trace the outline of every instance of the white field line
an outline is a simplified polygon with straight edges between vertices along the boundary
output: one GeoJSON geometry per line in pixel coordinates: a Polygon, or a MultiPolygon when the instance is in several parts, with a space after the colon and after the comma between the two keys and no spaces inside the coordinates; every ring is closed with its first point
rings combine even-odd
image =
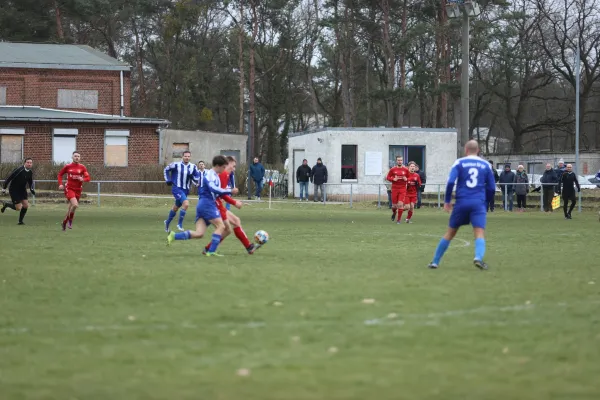
{"type": "MultiPolygon", "coordinates": [[[[401,313],[388,314],[385,318],[376,318],[351,322],[300,320],[277,323],[270,323],[261,321],[196,324],[186,322],[171,324],[144,324],[134,320],[128,324],[91,325],[52,327],[6,327],[0,328],[0,333],[17,335],[22,334],[31,334],[51,332],[63,332],[67,333],[86,332],[143,331],[200,330],[209,328],[230,329],[289,328],[327,326],[357,326],[361,325],[372,326],[401,326],[409,324],[419,326],[437,326],[442,324],[440,320],[470,315],[477,315],[485,317],[493,317],[504,313],[515,312],[534,311],[541,308],[564,308],[570,306],[600,304],[600,301],[587,301],[568,304],[564,302],[543,305],[523,304],[508,306],[450,310],[438,312],[405,314],[401,313]]],[[[472,319],[467,322],[472,325],[496,325],[501,326],[515,324],[507,321],[493,321],[477,319],[472,319]]],[[[530,323],[530,321],[518,321],[514,323],[521,325],[530,323]]]]}

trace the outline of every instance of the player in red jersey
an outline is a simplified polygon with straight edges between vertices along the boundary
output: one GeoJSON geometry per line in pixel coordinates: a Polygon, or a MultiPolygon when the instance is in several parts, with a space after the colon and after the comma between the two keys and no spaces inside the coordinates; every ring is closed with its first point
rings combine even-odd
{"type": "Polygon", "coordinates": [[[409,211],[406,219],[406,223],[412,223],[411,218],[413,214],[415,205],[417,202],[418,194],[417,192],[422,185],[420,177],[418,173],[416,173],[416,163],[412,160],[408,165],[409,169],[409,173],[407,183],[407,190],[405,199],[404,204],[404,209],[409,211]]]}
{"type": "MultiPolygon", "coordinates": [[[[239,209],[241,209],[243,203],[235,200],[228,195],[223,195],[216,200],[217,207],[225,224],[226,229],[221,239],[221,242],[229,235],[233,232],[249,254],[253,254],[260,246],[255,244],[251,244],[241,225],[241,221],[239,217],[234,214],[223,205],[221,199],[239,209]]],[[[236,165],[236,161],[234,157],[229,156],[227,158],[228,164],[226,168],[219,176],[222,188],[226,188],[229,186],[234,187],[234,183],[230,183],[230,178],[235,171],[236,165]]],[[[209,250],[210,242],[204,249],[203,254],[204,254],[209,250]]]]}
{"type": "Polygon", "coordinates": [[[400,224],[404,205],[404,201],[406,194],[409,171],[403,164],[403,156],[396,156],[396,166],[392,167],[388,173],[386,179],[392,183],[392,207],[393,213],[391,219],[393,222],[396,218],[397,211],[399,210],[398,221],[400,224]]]}
{"type": "Polygon", "coordinates": [[[65,196],[69,202],[68,209],[66,216],[62,223],[62,230],[65,231],[67,226],[71,230],[75,212],[78,207],[78,202],[80,198],[82,191],[83,182],[89,182],[91,178],[85,166],[80,163],[81,156],[79,152],[75,151],[72,154],[72,160],[73,162],[66,165],[59,171],[58,176],[59,190],[64,190],[65,196]],[[67,174],[67,181],[66,185],[63,185],[63,175],[67,174]]]}

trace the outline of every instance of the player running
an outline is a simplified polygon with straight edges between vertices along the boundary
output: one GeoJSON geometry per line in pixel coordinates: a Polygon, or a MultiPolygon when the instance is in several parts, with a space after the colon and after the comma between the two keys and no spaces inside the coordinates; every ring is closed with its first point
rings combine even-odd
{"type": "Polygon", "coordinates": [[[422,185],[421,180],[419,175],[416,171],[416,163],[412,161],[408,163],[409,170],[409,174],[407,180],[407,189],[406,196],[404,202],[404,209],[409,211],[406,219],[406,223],[412,223],[411,218],[413,214],[415,206],[417,202],[418,196],[417,192],[422,185]]]}
{"type": "Polygon", "coordinates": [[[11,202],[2,202],[2,207],[0,210],[1,214],[5,212],[6,208],[10,208],[20,213],[19,216],[18,225],[24,225],[23,219],[29,207],[27,191],[27,185],[29,186],[31,194],[35,196],[35,194],[32,167],[34,161],[30,158],[26,158],[24,162],[23,166],[19,167],[12,171],[10,175],[4,180],[2,191],[4,193],[6,192],[6,188],[10,185],[9,192],[11,198],[11,202]]]}
{"type": "Polygon", "coordinates": [[[436,249],[433,260],[428,267],[434,269],[438,268],[441,259],[458,230],[460,226],[472,224],[475,238],[475,252],[474,265],[482,270],[488,269],[488,265],[483,261],[486,246],[485,235],[487,202],[495,193],[495,179],[489,163],[485,160],[477,156],[479,149],[477,141],[471,140],[465,144],[465,157],[459,159],[452,165],[446,188],[444,208],[448,212],[452,211],[447,232],[440,241],[436,249]],[[453,209],[451,202],[453,189],[456,181],[455,204],[453,209]]]}
{"type": "Polygon", "coordinates": [[[62,230],[65,231],[67,226],[71,230],[76,209],[78,208],[83,186],[83,182],[89,182],[91,178],[85,166],[80,164],[81,154],[77,151],[72,152],[72,162],[64,166],[58,173],[58,178],[59,190],[64,190],[64,192],[69,204],[66,216],[62,223],[62,230]],[[63,186],[63,175],[67,174],[67,184],[63,186]]]}
{"type": "Polygon", "coordinates": [[[397,223],[401,223],[401,218],[403,211],[404,201],[406,194],[409,171],[403,164],[403,156],[396,156],[396,166],[392,167],[388,173],[386,179],[392,183],[392,209],[393,211],[391,220],[395,222],[398,209],[399,211],[397,223]]]}
{"type": "Polygon", "coordinates": [[[237,194],[239,189],[235,188],[230,190],[221,188],[221,184],[219,174],[223,172],[228,164],[227,160],[224,156],[218,155],[213,158],[212,162],[213,168],[207,171],[203,179],[200,184],[199,193],[199,200],[196,211],[196,224],[195,231],[174,232],[170,232],[167,238],[167,245],[170,245],[173,240],[181,240],[198,239],[203,237],[207,228],[212,223],[215,227],[210,246],[206,256],[221,256],[215,252],[225,231],[225,225],[216,204],[216,200],[221,196],[226,195],[237,194]]]}
{"type": "Polygon", "coordinates": [[[175,199],[175,203],[169,213],[167,220],[164,221],[165,227],[165,232],[169,233],[169,226],[179,210],[179,217],[177,227],[178,231],[183,231],[183,223],[189,204],[188,197],[191,183],[200,181],[201,177],[198,167],[194,164],[190,164],[191,152],[185,151],[182,156],[182,161],[169,164],[164,170],[164,178],[167,185],[172,186],[172,193],[175,199]]]}
{"type": "MultiPolygon", "coordinates": [[[[240,218],[224,207],[221,198],[229,205],[232,205],[240,210],[243,204],[243,203],[233,199],[228,195],[223,195],[215,201],[216,203],[226,228],[221,240],[222,241],[233,232],[249,254],[253,254],[260,246],[259,245],[251,244],[241,225],[241,221],[240,218]]],[[[221,186],[221,188],[231,189],[235,187],[235,183],[232,179],[236,166],[236,161],[234,157],[228,156],[227,158],[228,164],[224,171],[219,175],[221,186]]],[[[211,243],[210,243],[205,246],[203,254],[206,254],[209,250],[211,243]]]]}

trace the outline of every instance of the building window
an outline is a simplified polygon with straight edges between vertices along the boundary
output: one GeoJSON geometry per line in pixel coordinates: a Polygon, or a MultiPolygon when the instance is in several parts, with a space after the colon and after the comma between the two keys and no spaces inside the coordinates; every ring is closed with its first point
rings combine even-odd
{"type": "Polygon", "coordinates": [[[6,105],[6,87],[0,87],[0,105],[6,105]]]}
{"type": "Polygon", "coordinates": [[[172,154],[173,162],[182,158],[184,152],[189,151],[189,143],[173,143],[172,146],[172,154]]]}
{"type": "Polygon", "coordinates": [[[20,163],[23,159],[23,140],[25,129],[23,128],[0,128],[0,163],[20,163]]]}
{"type": "Polygon", "coordinates": [[[58,89],[58,97],[57,102],[58,108],[80,109],[97,110],[98,108],[98,90],[80,90],[58,89]]]}
{"type": "Polygon", "coordinates": [[[347,180],[357,180],[357,145],[342,145],[341,154],[342,163],[341,170],[341,177],[342,181],[347,180]]]}
{"type": "Polygon", "coordinates": [[[399,157],[397,156],[403,157],[403,161],[404,163],[408,162],[404,159],[405,157],[405,146],[397,145],[390,145],[389,148],[389,160],[388,164],[389,168],[396,166],[396,157],[399,157]]]}
{"type": "Polygon", "coordinates": [[[65,163],[70,163],[72,160],[72,154],[76,149],[78,129],[53,129],[53,162],[58,164],[65,163]]]}
{"type": "Polygon", "coordinates": [[[105,165],[111,167],[124,167],[128,166],[128,146],[129,130],[106,130],[105,135],[105,165]]]}

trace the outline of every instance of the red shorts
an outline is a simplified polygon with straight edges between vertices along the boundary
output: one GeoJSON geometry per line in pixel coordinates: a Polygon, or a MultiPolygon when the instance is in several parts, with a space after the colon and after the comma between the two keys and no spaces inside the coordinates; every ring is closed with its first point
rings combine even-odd
{"type": "Polygon", "coordinates": [[[223,204],[222,201],[218,201],[217,203],[217,207],[221,215],[221,219],[224,221],[228,220],[227,219],[227,210],[223,204]]]}
{"type": "Polygon", "coordinates": [[[417,195],[409,195],[407,194],[404,201],[404,204],[412,204],[410,203],[416,204],[417,202],[417,195]]]}
{"type": "Polygon", "coordinates": [[[73,198],[75,198],[78,202],[80,199],[82,191],[81,190],[65,189],[65,196],[69,201],[73,198]]]}
{"type": "Polygon", "coordinates": [[[392,193],[391,191],[392,197],[392,204],[403,203],[405,199],[406,195],[406,192],[392,189],[392,193]]]}

